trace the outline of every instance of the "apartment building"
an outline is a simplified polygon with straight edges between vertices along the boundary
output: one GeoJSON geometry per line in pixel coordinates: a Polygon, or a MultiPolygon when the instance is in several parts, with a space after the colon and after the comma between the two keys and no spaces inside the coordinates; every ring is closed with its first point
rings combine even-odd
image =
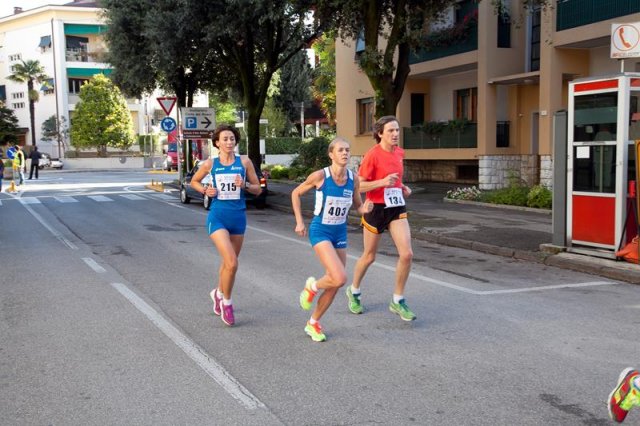
{"type": "MultiPolygon", "coordinates": [[[[101,10],[94,1],[76,0],[64,5],[49,5],[27,10],[16,8],[14,14],[0,18],[0,98],[9,108],[14,110],[22,130],[20,144],[31,144],[29,109],[26,83],[17,83],[6,79],[12,72],[12,66],[23,60],[38,60],[50,78],[48,82],[37,87],[40,96],[35,108],[35,126],[36,140],[42,152],[47,152],[56,157],[60,155],[57,142],[41,142],[41,127],[43,122],[52,116],[63,117],[69,122],[79,98],[80,86],[97,73],[108,75],[113,71],[105,60],[106,45],[104,38],[105,26],[101,17],[101,10]]],[[[127,99],[136,133],[148,133],[150,120],[145,114],[153,115],[153,110],[145,110],[148,106],[145,100],[127,99]]]]}
{"type": "MultiPolygon", "coordinates": [[[[477,184],[484,190],[505,187],[513,179],[552,187],[553,151],[553,114],[568,107],[568,82],[580,78],[621,73],[623,63],[610,58],[610,37],[612,23],[640,23],[640,0],[554,0],[549,8],[525,10],[520,0],[505,0],[500,14],[489,1],[463,0],[447,11],[445,22],[433,26],[429,36],[438,41],[432,49],[416,52],[411,58],[411,72],[396,113],[402,128],[402,143],[406,156],[406,179],[477,184]]],[[[355,164],[374,143],[370,128],[373,115],[373,89],[354,59],[363,43],[356,40],[337,40],[336,52],[337,132],[352,142],[352,152],[355,164]]],[[[624,71],[640,71],[640,59],[625,59],[624,71]]]]}

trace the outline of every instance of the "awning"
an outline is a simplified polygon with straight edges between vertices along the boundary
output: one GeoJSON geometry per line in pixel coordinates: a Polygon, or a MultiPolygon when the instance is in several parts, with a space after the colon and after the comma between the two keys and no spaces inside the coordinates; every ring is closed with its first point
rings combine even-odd
{"type": "Polygon", "coordinates": [[[46,48],[51,47],[51,36],[42,36],[39,44],[38,47],[42,48],[46,48]]]}
{"type": "Polygon", "coordinates": [[[506,85],[512,85],[516,84],[523,85],[538,84],[540,77],[540,71],[536,71],[532,72],[524,73],[494,78],[488,81],[489,84],[506,85]]]}
{"type": "Polygon", "coordinates": [[[98,34],[102,33],[106,31],[106,26],[99,25],[81,24],[64,24],[64,31],[65,35],[83,35],[98,34]]]}
{"type": "Polygon", "coordinates": [[[108,68],[101,69],[97,68],[67,68],[67,77],[71,78],[74,77],[80,77],[89,78],[97,74],[101,74],[108,75],[112,73],[112,69],[108,68]]]}

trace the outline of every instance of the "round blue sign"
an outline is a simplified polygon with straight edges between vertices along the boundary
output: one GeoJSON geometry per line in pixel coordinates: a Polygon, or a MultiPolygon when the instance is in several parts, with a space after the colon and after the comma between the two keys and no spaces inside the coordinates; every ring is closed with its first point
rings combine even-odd
{"type": "Polygon", "coordinates": [[[161,126],[162,130],[166,132],[170,132],[176,129],[177,125],[175,120],[171,117],[164,117],[161,122],[161,126]]]}
{"type": "Polygon", "coordinates": [[[10,159],[14,159],[16,152],[15,148],[13,147],[12,147],[8,149],[6,153],[7,153],[7,157],[10,159]]]}

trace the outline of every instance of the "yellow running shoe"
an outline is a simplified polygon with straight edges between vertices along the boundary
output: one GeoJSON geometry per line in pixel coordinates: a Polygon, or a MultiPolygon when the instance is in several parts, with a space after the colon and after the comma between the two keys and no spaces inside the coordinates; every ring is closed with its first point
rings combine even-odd
{"type": "Polygon", "coordinates": [[[319,322],[318,323],[317,321],[315,325],[310,324],[310,322],[307,322],[305,329],[306,334],[310,336],[313,341],[318,342],[322,342],[326,340],[326,335],[322,332],[322,328],[319,322]]]}

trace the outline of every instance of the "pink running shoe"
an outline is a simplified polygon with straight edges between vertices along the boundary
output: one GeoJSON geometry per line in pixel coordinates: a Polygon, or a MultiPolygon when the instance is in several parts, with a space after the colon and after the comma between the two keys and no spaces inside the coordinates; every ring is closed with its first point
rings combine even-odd
{"type": "Polygon", "coordinates": [[[233,305],[224,305],[224,303],[220,302],[221,314],[221,318],[224,323],[229,326],[233,326],[235,322],[233,309],[233,305]]]}
{"type": "Polygon", "coordinates": [[[217,288],[216,288],[210,292],[210,296],[213,302],[213,311],[215,315],[219,316],[221,315],[221,311],[220,304],[221,306],[222,297],[219,296],[219,293],[217,288]]]}

